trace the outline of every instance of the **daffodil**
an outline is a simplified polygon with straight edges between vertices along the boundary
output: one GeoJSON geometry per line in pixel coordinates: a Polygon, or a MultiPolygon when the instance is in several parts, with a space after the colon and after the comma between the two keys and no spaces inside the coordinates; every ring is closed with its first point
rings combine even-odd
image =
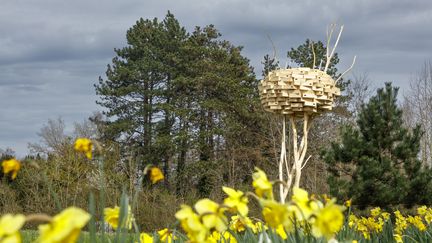
{"type": "Polygon", "coordinates": [[[279,225],[276,229],[276,233],[284,240],[288,239],[287,238],[287,233],[286,233],[284,228],[283,225],[279,225]]]}
{"type": "Polygon", "coordinates": [[[432,210],[431,208],[427,208],[427,210],[424,215],[424,218],[427,224],[430,224],[432,221],[432,210]]]}
{"type": "Polygon", "coordinates": [[[11,178],[14,179],[17,177],[17,174],[21,167],[21,163],[18,160],[14,159],[8,159],[10,160],[5,160],[2,162],[3,172],[4,174],[8,174],[11,173],[11,178]]]}
{"type": "Polygon", "coordinates": [[[397,234],[402,235],[404,231],[408,226],[408,222],[406,217],[403,216],[399,210],[398,210],[394,212],[395,216],[395,225],[394,232],[397,234]]]}
{"type": "Polygon", "coordinates": [[[425,224],[423,222],[421,217],[419,216],[409,216],[407,219],[408,222],[417,228],[421,231],[423,232],[424,231],[427,229],[425,224]]]}
{"type": "Polygon", "coordinates": [[[342,213],[343,207],[337,205],[330,201],[324,208],[316,212],[314,219],[312,223],[312,233],[315,237],[319,237],[323,236],[329,239],[331,238],[343,227],[344,217],[342,213]]]}
{"type": "Polygon", "coordinates": [[[4,214],[0,219],[0,242],[3,243],[20,243],[21,241],[21,237],[19,231],[21,229],[25,222],[25,216],[20,214],[16,215],[8,214],[4,214]]]}
{"type": "Polygon", "coordinates": [[[253,232],[257,232],[257,229],[255,225],[250,218],[246,217],[244,217],[237,215],[231,216],[230,229],[236,232],[242,232],[246,230],[246,228],[250,228],[253,232]]]}
{"type": "Polygon", "coordinates": [[[381,208],[380,207],[376,207],[372,209],[371,208],[370,213],[372,217],[376,217],[380,215],[381,211],[381,208]]]}
{"type": "Polygon", "coordinates": [[[209,229],[215,228],[220,232],[222,232],[226,230],[227,226],[227,219],[225,215],[224,214],[225,209],[215,202],[209,199],[200,199],[195,205],[195,209],[202,219],[203,224],[209,229]]]}
{"type": "Polygon", "coordinates": [[[229,207],[232,211],[234,213],[238,213],[242,216],[247,216],[248,212],[248,199],[244,194],[243,192],[227,187],[222,187],[223,191],[228,195],[228,198],[224,199],[224,204],[229,207]]]}
{"type": "Polygon", "coordinates": [[[352,203],[352,199],[348,199],[350,200],[345,201],[345,206],[349,208],[350,206],[351,208],[352,203]]]}
{"type": "Polygon", "coordinates": [[[164,176],[161,170],[157,167],[154,167],[150,168],[150,179],[152,183],[153,184],[154,184],[164,179],[164,176]]]}
{"type": "Polygon", "coordinates": [[[208,235],[209,231],[204,225],[201,221],[199,215],[196,214],[190,206],[186,205],[181,205],[181,209],[175,214],[175,217],[179,220],[182,227],[184,231],[185,231],[191,242],[204,242],[206,239],[208,235]]]}
{"type": "Polygon", "coordinates": [[[255,168],[256,171],[254,172],[252,176],[253,180],[252,184],[255,189],[255,193],[256,193],[258,197],[260,197],[268,199],[273,199],[272,183],[268,180],[267,176],[264,171],[260,170],[259,168],[255,168]]]}
{"type": "Polygon", "coordinates": [[[208,240],[208,242],[212,243],[225,242],[233,243],[237,243],[237,241],[235,237],[230,233],[227,231],[221,233],[217,231],[213,231],[208,240]]]}
{"type": "Polygon", "coordinates": [[[263,217],[268,226],[273,227],[271,228],[276,229],[281,225],[290,232],[293,228],[293,223],[294,217],[293,212],[289,210],[287,205],[279,203],[275,201],[271,200],[262,200],[261,202],[263,209],[262,211],[263,217]]]}
{"type": "Polygon", "coordinates": [[[348,225],[350,228],[354,228],[352,227],[356,226],[357,223],[359,219],[355,215],[351,214],[352,215],[349,215],[348,221],[348,225]]]}
{"type": "Polygon", "coordinates": [[[421,216],[425,215],[427,212],[427,208],[424,204],[423,206],[417,208],[417,214],[421,216]]]}
{"type": "Polygon", "coordinates": [[[398,234],[394,234],[393,237],[394,235],[394,241],[395,239],[396,243],[403,243],[402,235],[398,234]]]}
{"type": "Polygon", "coordinates": [[[257,222],[253,225],[256,227],[252,228],[257,230],[252,232],[255,232],[253,233],[262,232],[268,230],[268,229],[267,225],[264,224],[260,221],[257,222]]]}
{"type": "Polygon", "coordinates": [[[159,238],[161,241],[162,242],[171,243],[172,241],[178,239],[172,233],[172,231],[166,228],[158,231],[159,238]]]}
{"type": "MultiPolygon", "coordinates": [[[[113,208],[105,208],[104,211],[104,219],[113,229],[117,229],[119,225],[120,209],[120,207],[116,206],[113,208]]],[[[130,206],[128,206],[127,215],[125,215],[124,223],[123,223],[122,227],[127,227],[125,228],[131,229],[132,228],[132,224],[134,220],[133,214],[132,214],[130,206]]]]}
{"type": "Polygon", "coordinates": [[[181,205],[181,209],[175,214],[176,219],[180,220],[180,224],[184,231],[185,231],[191,242],[205,242],[206,239],[209,233],[209,231],[204,225],[201,221],[199,215],[194,212],[190,206],[186,205],[181,205]]]}
{"type": "Polygon", "coordinates": [[[390,218],[390,214],[387,212],[382,212],[381,215],[384,220],[385,221],[386,221],[390,218]]]}
{"type": "Polygon", "coordinates": [[[150,235],[146,233],[141,233],[140,236],[140,243],[153,243],[153,237],[150,235]]]}
{"type": "Polygon", "coordinates": [[[90,214],[79,208],[73,207],[69,207],[61,212],[61,213],[53,217],[52,221],[47,224],[39,225],[39,232],[40,234],[37,242],[44,243],[75,243],[80,233],[82,228],[86,225],[90,218],[90,214]]]}
{"type": "Polygon", "coordinates": [[[293,189],[292,202],[295,204],[289,206],[290,210],[292,210],[295,214],[296,220],[302,221],[303,220],[308,220],[313,213],[317,210],[323,207],[322,203],[320,201],[314,200],[310,200],[308,194],[308,192],[300,188],[296,187],[293,189]]]}
{"type": "Polygon", "coordinates": [[[87,138],[77,138],[74,145],[74,149],[78,152],[84,153],[88,159],[92,159],[92,155],[93,145],[91,140],[87,138]]]}

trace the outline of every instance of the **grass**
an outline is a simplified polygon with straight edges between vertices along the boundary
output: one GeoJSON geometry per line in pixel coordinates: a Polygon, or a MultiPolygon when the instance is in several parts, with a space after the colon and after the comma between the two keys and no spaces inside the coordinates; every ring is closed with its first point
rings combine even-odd
{"type": "MultiPolygon", "coordinates": [[[[22,238],[22,242],[25,243],[35,242],[35,241],[38,237],[38,231],[36,230],[22,230],[21,233],[22,238]]],[[[116,234],[114,233],[105,233],[106,240],[104,241],[102,239],[102,234],[98,233],[97,234],[97,241],[99,242],[114,242],[115,240],[116,234]]],[[[86,231],[82,231],[77,242],[80,243],[93,243],[90,238],[90,233],[86,231]]],[[[138,242],[138,237],[136,234],[130,233],[126,233],[123,238],[125,243],[126,242],[138,242]]]]}

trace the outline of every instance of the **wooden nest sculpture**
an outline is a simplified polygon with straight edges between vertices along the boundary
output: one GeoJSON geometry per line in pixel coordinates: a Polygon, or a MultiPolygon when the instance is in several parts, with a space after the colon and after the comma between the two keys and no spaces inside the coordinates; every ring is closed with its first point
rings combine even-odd
{"type": "Polygon", "coordinates": [[[258,88],[262,105],[265,111],[283,116],[282,136],[281,149],[279,164],[279,185],[280,201],[284,203],[291,188],[300,186],[300,181],[302,170],[305,166],[309,158],[305,159],[308,141],[308,133],[313,118],[324,112],[332,110],[335,98],[341,95],[340,89],[336,85],[339,80],[354,66],[356,58],[355,55],[351,66],[335,80],[327,73],[332,58],[343,30],[343,25],[340,29],[339,34],[333,47],[330,52],[329,46],[332,34],[336,26],[333,23],[327,31],[326,63],[321,71],[321,63],[318,69],[315,65],[316,58],[312,43],[313,62],[312,67],[303,67],[273,70],[261,81],[258,88]],[[292,163],[288,163],[286,144],[286,128],[287,118],[289,119],[292,132],[292,159],[292,163]],[[297,128],[298,123],[303,125],[302,137],[298,135],[297,128]]]}
{"type": "Polygon", "coordinates": [[[340,95],[340,89],[336,86],[336,82],[326,73],[321,70],[301,67],[301,68],[280,69],[272,71],[260,82],[259,87],[260,99],[265,111],[283,115],[295,116],[300,118],[303,117],[305,112],[311,115],[321,113],[332,110],[334,99],[340,95]]]}

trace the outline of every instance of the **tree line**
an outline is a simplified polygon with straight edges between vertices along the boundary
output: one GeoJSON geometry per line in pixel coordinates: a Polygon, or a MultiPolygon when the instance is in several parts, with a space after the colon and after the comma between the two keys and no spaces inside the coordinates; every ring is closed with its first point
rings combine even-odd
{"type": "MultiPolygon", "coordinates": [[[[247,167],[251,169],[259,158],[253,158],[257,151],[262,150],[260,143],[263,127],[258,95],[256,91],[257,80],[247,59],[240,54],[242,48],[220,38],[221,34],[211,25],[203,27],[196,27],[192,33],[188,33],[170,12],[161,22],[157,19],[149,20],[140,19],[126,34],[128,46],[120,49],[115,49],[116,56],[108,66],[105,79],[100,78],[99,83],[95,86],[97,94],[102,98],[97,103],[105,108],[104,139],[114,140],[122,144],[123,151],[138,160],[141,170],[148,164],[160,165],[167,176],[176,175],[178,193],[182,190],[182,181],[190,182],[192,178],[184,173],[189,162],[206,163],[207,168],[224,166],[229,167],[230,160],[244,160],[251,164],[247,167]]],[[[205,192],[209,179],[204,176],[196,182],[205,192]]],[[[225,172],[222,176],[233,177],[225,172]]],[[[211,172],[202,171],[205,175],[211,172]]]]}

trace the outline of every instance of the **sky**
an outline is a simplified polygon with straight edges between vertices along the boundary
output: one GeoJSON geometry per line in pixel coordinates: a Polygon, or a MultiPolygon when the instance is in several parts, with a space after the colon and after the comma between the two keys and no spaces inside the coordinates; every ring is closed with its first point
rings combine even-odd
{"type": "Polygon", "coordinates": [[[169,9],[189,32],[196,26],[215,25],[225,39],[244,48],[242,54],[249,58],[257,75],[261,74],[263,55],[273,52],[272,45],[267,36],[271,36],[277,51],[277,56],[283,66],[287,62],[286,53],[291,47],[297,47],[307,39],[326,41],[326,27],[331,23],[345,24],[344,30],[337,49],[340,60],[338,68],[341,72],[351,65],[353,56],[357,55],[356,64],[350,75],[366,75],[374,88],[383,86],[384,82],[392,81],[396,86],[400,86],[402,95],[409,89],[409,83],[417,74],[425,62],[432,59],[432,1],[428,0],[258,0],[175,0],[12,0],[0,0],[0,149],[10,148],[16,151],[17,156],[23,156],[28,153],[28,143],[39,142],[38,132],[51,119],[63,118],[68,132],[72,131],[73,123],[85,121],[93,112],[103,110],[96,103],[97,97],[94,87],[100,76],[104,77],[107,65],[115,55],[113,49],[127,46],[125,38],[126,31],[140,18],[149,19],[157,18],[163,19],[169,9]]]}

